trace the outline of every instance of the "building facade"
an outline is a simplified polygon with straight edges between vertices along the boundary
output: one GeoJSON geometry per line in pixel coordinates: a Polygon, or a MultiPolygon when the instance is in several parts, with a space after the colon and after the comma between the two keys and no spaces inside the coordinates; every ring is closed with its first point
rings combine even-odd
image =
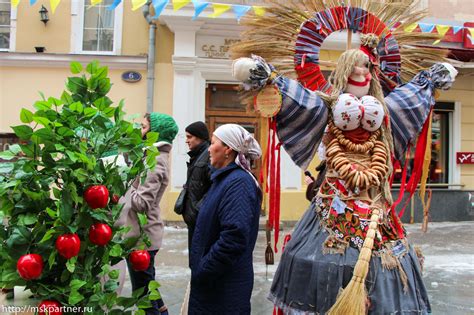
{"type": "MultiPolygon", "coordinates": [[[[0,0],[0,138],[3,148],[15,141],[10,126],[20,124],[19,113],[22,107],[29,108],[40,98],[38,90],[49,96],[59,96],[69,73],[70,60],[85,63],[95,59],[108,66],[113,87],[109,95],[113,101],[125,100],[126,113],[142,115],[147,111],[147,63],[149,36],[149,25],[140,10],[132,11],[132,2],[125,0],[114,10],[106,10],[113,0],[104,0],[101,4],[91,7],[89,0],[63,0],[52,15],[49,0],[40,0],[33,6],[23,0],[16,9],[11,9],[10,0],[0,0]],[[139,73],[143,79],[134,83],[124,81],[121,76],[128,71],[139,73]],[[43,23],[39,11],[42,5],[49,11],[49,21],[43,23]]],[[[173,204],[185,180],[187,154],[184,127],[197,120],[206,121],[212,131],[221,124],[232,122],[241,124],[255,135],[265,147],[266,120],[257,117],[240,104],[236,87],[238,83],[232,78],[228,48],[243,30],[231,10],[216,18],[205,17],[213,10],[208,7],[198,19],[193,19],[194,7],[190,4],[175,12],[170,3],[163,11],[157,21],[153,89],[154,95],[153,110],[173,115],[180,128],[172,153],[171,185],[163,201],[164,219],[177,222],[181,218],[173,213],[173,204]]],[[[432,207],[440,206],[435,200],[453,199],[451,203],[443,204],[446,209],[462,199],[458,219],[470,219],[470,192],[474,190],[474,165],[457,163],[456,152],[474,152],[474,93],[473,64],[467,59],[456,62],[460,74],[453,88],[440,94],[433,119],[433,161],[429,182],[434,191],[432,207]]],[[[283,221],[297,221],[307,207],[303,173],[283,151],[281,168],[282,190],[281,205],[283,221]]],[[[474,9],[468,0],[451,0],[459,10],[446,14],[443,0],[426,0],[420,3],[430,11],[428,22],[461,26],[465,22],[474,21],[474,9]]],[[[324,43],[321,60],[335,61],[346,46],[346,38],[343,33],[331,37],[324,43]]],[[[259,1],[227,1],[225,3],[255,5],[259,1]]],[[[433,219],[450,219],[436,214],[439,210],[433,211],[433,219]]],[[[313,171],[319,161],[315,158],[308,169],[313,171]]],[[[255,163],[254,169],[257,174],[262,165],[255,163]]],[[[457,43],[446,43],[454,49],[459,48],[457,43]]],[[[462,48],[468,56],[470,50],[462,48]]],[[[417,200],[412,207],[417,208],[417,200]]]]}

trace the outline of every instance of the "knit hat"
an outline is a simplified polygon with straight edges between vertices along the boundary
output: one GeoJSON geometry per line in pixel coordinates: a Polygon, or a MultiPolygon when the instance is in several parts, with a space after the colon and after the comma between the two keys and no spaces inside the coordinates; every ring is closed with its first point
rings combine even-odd
{"type": "Polygon", "coordinates": [[[155,112],[150,114],[150,131],[157,132],[159,133],[158,141],[163,141],[167,142],[171,144],[178,132],[178,127],[174,119],[170,115],[155,112]]]}
{"type": "Polygon", "coordinates": [[[206,141],[209,141],[209,132],[207,127],[206,124],[201,121],[198,121],[191,124],[186,127],[185,131],[194,136],[206,141]]]}

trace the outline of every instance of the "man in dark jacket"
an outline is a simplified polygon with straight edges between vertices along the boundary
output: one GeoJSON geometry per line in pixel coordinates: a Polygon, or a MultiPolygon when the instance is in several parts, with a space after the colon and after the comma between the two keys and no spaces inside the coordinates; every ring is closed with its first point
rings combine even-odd
{"type": "Polygon", "coordinates": [[[208,150],[209,144],[209,133],[206,124],[198,120],[186,127],[186,142],[190,150],[188,153],[190,160],[187,164],[187,180],[185,186],[186,191],[182,211],[183,218],[188,227],[188,245],[191,249],[191,243],[198,214],[200,205],[211,184],[209,164],[209,154],[208,150]]]}

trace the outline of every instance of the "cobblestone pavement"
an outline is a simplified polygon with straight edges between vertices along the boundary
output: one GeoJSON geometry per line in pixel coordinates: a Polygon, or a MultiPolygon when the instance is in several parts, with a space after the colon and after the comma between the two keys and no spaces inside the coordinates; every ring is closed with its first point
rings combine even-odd
{"type": "MultiPolygon", "coordinates": [[[[447,314],[451,315],[474,314],[474,239],[469,235],[474,229],[474,221],[467,222],[430,223],[427,234],[423,233],[419,224],[406,225],[411,243],[421,246],[425,256],[424,279],[429,293],[432,306],[433,314],[447,314]]],[[[190,274],[188,266],[187,233],[186,229],[167,227],[162,250],[158,254],[156,259],[157,279],[161,284],[161,293],[172,315],[179,313],[190,274]]],[[[275,255],[275,265],[266,267],[264,261],[264,254],[266,246],[264,232],[260,231],[254,254],[255,283],[252,298],[252,314],[272,314],[273,305],[266,299],[276,267],[280,258],[280,253],[275,255]]],[[[10,305],[25,305],[34,303],[21,288],[15,288],[16,298],[7,302],[10,305]]],[[[127,274],[127,281],[123,293],[129,296],[131,289],[127,274]]],[[[284,231],[279,240],[283,240],[284,235],[290,231],[284,231]]]]}

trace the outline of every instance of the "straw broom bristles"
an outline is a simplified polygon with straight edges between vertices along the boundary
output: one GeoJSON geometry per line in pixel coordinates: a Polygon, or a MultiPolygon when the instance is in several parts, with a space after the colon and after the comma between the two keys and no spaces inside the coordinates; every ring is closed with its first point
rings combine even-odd
{"type": "Polygon", "coordinates": [[[379,218],[380,209],[374,209],[371,216],[370,221],[369,228],[356,264],[354,268],[353,275],[349,283],[338,296],[338,297],[335,303],[327,313],[329,315],[366,315],[367,301],[368,296],[365,285],[365,280],[368,273],[370,260],[372,255],[372,250],[379,218]]]}

